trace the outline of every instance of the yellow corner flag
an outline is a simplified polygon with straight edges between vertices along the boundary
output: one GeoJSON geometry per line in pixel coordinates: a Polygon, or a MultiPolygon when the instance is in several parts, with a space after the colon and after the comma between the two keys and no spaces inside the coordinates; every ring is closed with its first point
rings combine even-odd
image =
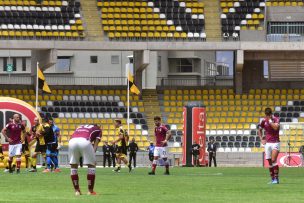
{"type": "Polygon", "coordinates": [[[131,92],[135,94],[138,95],[140,94],[140,91],[134,83],[134,79],[133,76],[129,70],[128,78],[129,86],[130,93],[131,92]]]}
{"type": "Polygon", "coordinates": [[[43,92],[50,93],[51,93],[51,91],[48,85],[45,80],[45,78],[41,70],[40,69],[39,67],[38,69],[38,84],[39,90],[40,88],[43,92]]]}

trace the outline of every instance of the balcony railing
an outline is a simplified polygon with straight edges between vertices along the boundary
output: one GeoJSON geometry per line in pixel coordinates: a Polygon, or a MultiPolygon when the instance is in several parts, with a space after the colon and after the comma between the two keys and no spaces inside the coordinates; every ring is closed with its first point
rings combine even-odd
{"type": "Polygon", "coordinates": [[[191,87],[198,86],[204,86],[208,87],[219,86],[233,86],[233,78],[231,77],[212,77],[197,79],[190,79],[166,78],[160,77],[159,79],[158,77],[158,81],[157,85],[161,87],[176,87],[193,86],[191,87]]]}
{"type": "MultiPolygon", "coordinates": [[[[57,75],[44,75],[46,76],[46,80],[49,85],[82,85],[109,86],[118,86],[127,85],[127,81],[125,77],[80,77],[57,75]]],[[[24,75],[9,74],[11,75],[6,74],[4,75],[0,75],[0,84],[5,85],[5,84],[10,85],[16,84],[17,85],[33,85],[35,81],[36,77],[29,75],[24,76],[24,75]]]]}

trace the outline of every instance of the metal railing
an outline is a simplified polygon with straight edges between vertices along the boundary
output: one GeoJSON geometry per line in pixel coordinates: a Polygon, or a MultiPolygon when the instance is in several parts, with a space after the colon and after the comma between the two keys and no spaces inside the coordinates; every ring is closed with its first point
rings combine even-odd
{"type": "MultiPolygon", "coordinates": [[[[127,85],[127,81],[125,77],[78,77],[66,75],[45,75],[47,83],[50,85],[88,85],[103,86],[107,85],[112,86],[118,86],[127,85]]],[[[0,84],[3,85],[10,85],[14,84],[19,85],[33,85],[35,80],[34,76],[29,75],[3,74],[4,75],[0,75],[0,84]]]]}
{"type": "Polygon", "coordinates": [[[33,83],[33,77],[29,75],[20,75],[10,74],[6,74],[4,75],[0,75],[0,84],[3,85],[13,85],[11,84],[20,85],[32,85],[33,83]]]}
{"type": "Polygon", "coordinates": [[[288,42],[303,41],[304,35],[304,23],[302,22],[269,22],[267,28],[267,41],[276,42],[288,42]]]}
{"type": "Polygon", "coordinates": [[[116,86],[127,85],[127,81],[125,77],[85,77],[65,76],[53,76],[47,75],[46,78],[47,83],[50,85],[93,85],[98,86],[105,85],[116,86]]]}
{"type": "Polygon", "coordinates": [[[163,87],[176,87],[193,86],[191,87],[198,86],[204,86],[208,87],[217,86],[233,86],[233,78],[231,77],[211,77],[196,79],[187,79],[173,78],[169,78],[159,77],[157,83],[158,86],[163,87]]]}

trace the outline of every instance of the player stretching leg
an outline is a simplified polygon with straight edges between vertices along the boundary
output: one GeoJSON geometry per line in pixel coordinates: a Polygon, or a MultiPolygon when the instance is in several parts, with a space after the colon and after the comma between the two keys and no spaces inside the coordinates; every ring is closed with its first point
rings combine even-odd
{"type": "Polygon", "coordinates": [[[164,160],[166,170],[164,174],[167,175],[169,175],[169,162],[167,158],[167,141],[171,138],[171,134],[170,130],[167,129],[165,125],[161,124],[161,119],[158,115],[154,117],[155,129],[156,145],[154,151],[154,159],[152,163],[152,171],[148,173],[150,174],[148,175],[155,175],[155,171],[157,166],[158,160],[160,158],[164,160]]]}
{"type": "Polygon", "coordinates": [[[9,161],[8,159],[9,167],[9,172],[12,173],[12,162],[14,157],[16,156],[17,169],[17,173],[20,173],[21,160],[22,144],[22,138],[21,134],[22,132],[25,133],[25,128],[21,123],[20,121],[21,119],[19,114],[14,114],[13,117],[13,122],[8,123],[4,129],[3,127],[2,133],[8,141],[9,143],[9,161]],[[10,137],[7,136],[7,130],[11,131],[10,132],[10,137]]]}
{"type": "Polygon", "coordinates": [[[75,196],[81,195],[79,184],[78,168],[80,157],[83,157],[83,163],[88,166],[87,176],[88,186],[88,195],[96,195],[96,192],[94,190],[95,179],[96,157],[95,153],[101,138],[101,130],[99,126],[95,125],[84,125],[77,128],[71,137],[69,144],[69,153],[71,169],[71,178],[75,191],[75,196]]]}
{"type": "Polygon", "coordinates": [[[268,160],[271,179],[270,185],[271,184],[278,184],[279,182],[279,167],[277,163],[277,159],[279,152],[280,148],[279,129],[280,129],[279,118],[273,116],[271,108],[266,108],[265,111],[265,117],[261,122],[259,125],[259,129],[258,134],[262,142],[265,146],[265,159],[268,160]],[[266,137],[262,137],[262,129],[266,130],[265,131],[266,137]]]}
{"type": "Polygon", "coordinates": [[[127,157],[127,145],[129,138],[127,133],[126,130],[124,130],[120,120],[116,119],[114,123],[116,129],[116,133],[118,136],[118,138],[114,141],[112,142],[113,146],[116,142],[117,144],[117,153],[116,151],[117,162],[116,169],[112,170],[115,172],[120,172],[121,166],[121,162],[122,160],[129,169],[129,172],[131,172],[132,168],[131,163],[129,163],[126,157],[127,157]]]}

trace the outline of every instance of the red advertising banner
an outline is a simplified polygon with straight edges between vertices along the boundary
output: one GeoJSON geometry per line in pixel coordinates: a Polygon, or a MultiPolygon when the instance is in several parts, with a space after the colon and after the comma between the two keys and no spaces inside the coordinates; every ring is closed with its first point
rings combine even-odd
{"type": "MultiPolygon", "coordinates": [[[[302,166],[302,162],[301,155],[300,153],[290,153],[280,152],[278,156],[277,161],[278,165],[282,167],[298,167],[302,166]]],[[[265,160],[265,152],[264,155],[264,167],[269,167],[268,162],[269,161],[265,160]]]]}
{"type": "Polygon", "coordinates": [[[206,143],[205,144],[206,136],[206,113],[205,108],[201,107],[193,107],[192,110],[192,142],[193,144],[195,140],[201,147],[200,150],[199,161],[201,165],[206,165],[206,159],[205,155],[206,143]]]}
{"type": "Polygon", "coordinates": [[[183,107],[183,133],[184,137],[183,135],[182,140],[183,145],[182,148],[183,148],[182,159],[182,165],[186,165],[186,161],[187,151],[186,149],[187,145],[187,141],[186,137],[187,133],[187,108],[185,107],[183,107]]]}

